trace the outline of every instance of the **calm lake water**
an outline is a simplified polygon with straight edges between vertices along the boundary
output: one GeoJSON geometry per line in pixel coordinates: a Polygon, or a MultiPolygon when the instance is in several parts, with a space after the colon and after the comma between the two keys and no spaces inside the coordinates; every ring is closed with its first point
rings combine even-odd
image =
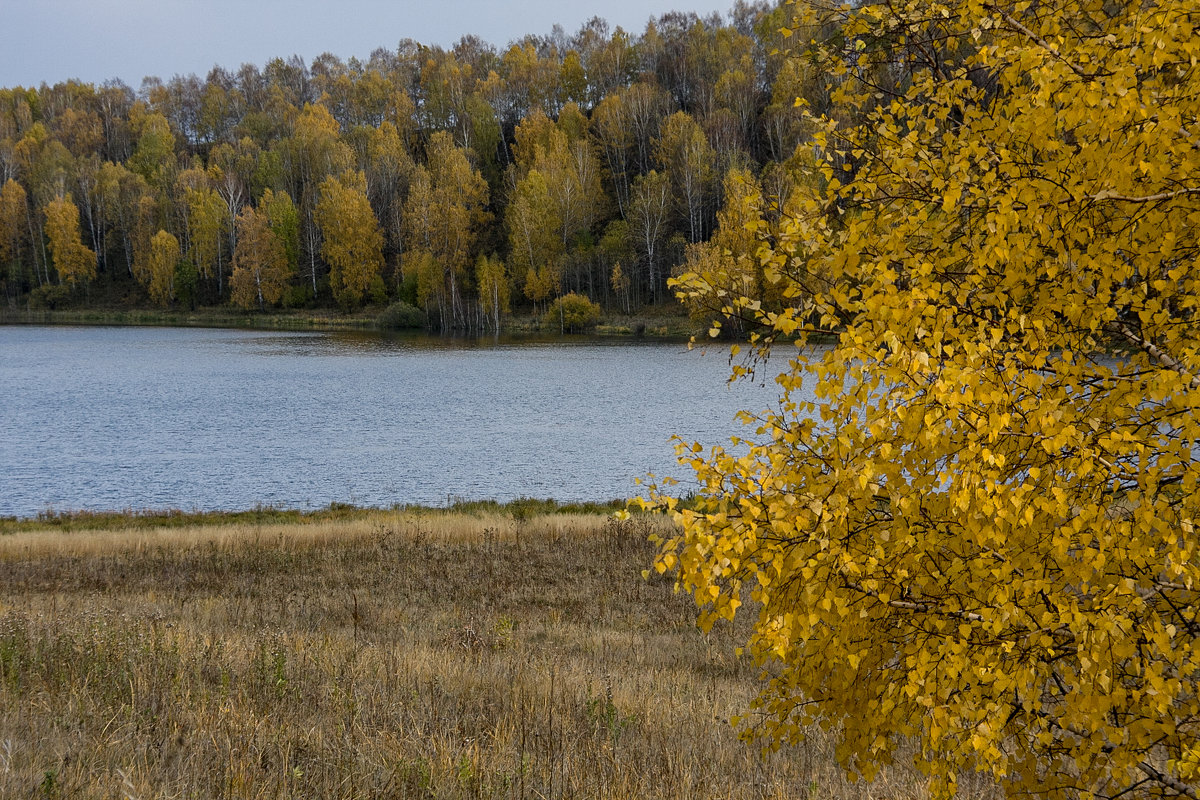
{"type": "Polygon", "coordinates": [[[742,382],[729,387],[727,350],[690,351],[682,344],[568,342],[499,344],[353,333],[289,333],[199,329],[0,326],[0,515],[27,517],[46,510],[244,509],[262,505],[315,509],[336,501],[377,507],[409,503],[441,505],[455,499],[508,499],[525,496],[573,500],[605,500],[638,494],[634,479],[649,472],[686,479],[689,473],[674,463],[671,434],[711,445],[745,431],[732,417],[739,409],[761,410],[772,402],[775,387],[742,382]]]}

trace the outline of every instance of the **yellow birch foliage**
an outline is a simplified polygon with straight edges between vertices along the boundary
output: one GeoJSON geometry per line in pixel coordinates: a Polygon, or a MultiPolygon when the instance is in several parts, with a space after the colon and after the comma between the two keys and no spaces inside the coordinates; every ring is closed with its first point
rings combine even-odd
{"type": "Polygon", "coordinates": [[[535,302],[545,301],[550,294],[556,294],[561,284],[564,243],[558,233],[561,223],[543,175],[538,170],[530,170],[517,184],[507,211],[506,221],[509,231],[510,261],[516,274],[532,275],[534,279],[525,281],[524,293],[535,302]]]}
{"type": "Polygon", "coordinates": [[[21,245],[27,236],[27,195],[23,187],[13,179],[9,178],[0,189],[0,266],[6,266],[11,262],[19,258],[21,245]]]}
{"type": "Polygon", "coordinates": [[[486,318],[495,330],[499,332],[501,315],[510,312],[510,288],[504,262],[494,255],[490,257],[480,254],[476,266],[476,280],[479,296],[480,304],[486,318]]]}
{"type": "MultiPolygon", "coordinates": [[[[871,777],[905,739],[914,739],[938,794],[952,793],[957,774],[982,769],[1021,791],[1052,797],[1196,797],[1200,789],[1200,450],[1200,263],[1200,35],[1194,0],[1112,3],[1099,0],[899,0],[834,8],[821,20],[804,7],[795,39],[805,40],[821,24],[841,34],[812,48],[833,70],[843,122],[816,118],[825,192],[795,207],[763,249],[764,279],[787,299],[784,311],[764,312],[757,297],[729,298],[729,308],[759,318],[781,390],[779,404],[753,419],[746,447],[681,450],[700,480],[699,498],[685,508],[663,493],[650,497],[678,518],[682,532],[661,541],[657,565],[695,597],[707,626],[750,600],[758,619],[747,649],[770,675],[743,729],[771,745],[798,741],[815,720],[839,724],[839,758],[850,771],[871,777]],[[804,346],[818,329],[833,333],[831,347],[804,346]],[[889,89],[877,77],[909,72],[889,89]]],[[[676,285],[686,297],[708,297],[712,279],[689,274],[676,285]]]]}
{"type": "Polygon", "coordinates": [[[130,186],[124,188],[130,189],[130,237],[132,245],[132,271],[136,280],[144,286],[148,286],[152,280],[151,257],[151,244],[155,232],[160,229],[158,204],[153,196],[145,190],[145,182],[139,175],[136,182],[130,182],[130,186]]]}
{"type": "Polygon", "coordinates": [[[711,289],[703,296],[696,295],[687,298],[691,316],[706,322],[715,318],[739,328],[737,318],[727,314],[723,315],[722,310],[730,298],[743,296],[763,299],[762,268],[758,258],[759,237],[764,228],[762,188],[751,172],[736,167],[729,170],[723,182],[724,205],[717,215],[717,229],[709,241],[692,244],[687,247],[685,262],[679,269],[705,282],[711,289]]]}
{"type": "MultiPolygon", "coordinates": [[[[230,279],[231,301],[242,308],[247,309],[278,303],[292,274],[285,245],[272,229],[267,212],[246,205],[236,220],[237,244],[234,252],[230,279]]],[[[272,199],[267,196],[265,205],[272,199]]]]}
{"type": "Polygon", "coordinates": [[[78,209],[69,196],[65,197],[60,196],[49,202],[45,208],[46,223],[45,228],[50,252],[61,283],[72,287],[79,282],[86,283],[96,277],[96,257],[94,252],[82,243],[81,238],[78,209]]]}
{"type": "Polygon", "coordinates": [[[152,301],[161,306],[167,306],[175,297],[174,281],[178,264],[182,254],[178,239],[172,234],[164,230],[160,230],[150,239],[146,265],[146,287],[152,301]]]}
{"type": "Polygon", "coordinates": [[[407,252],[405,270],[417,270],[426,289],[420,291],[427,311],[431,305],[436,306],[444,328],[465,324],[465,306],[462,288],[468,280],[479,235],[490,216],[486,210],[488,187],[479,170],[472,166],[466,149],[457,147],[448,132],[440,131],[431,135],[427,148],[427,165],[415,170],[409,194],[404,206],[404,241],[407,252]],[[435,281],[430,270],[440,270],[440,275],[435,281]]]}
{"type": "Polygon", "coordinates": [[[219,270],[222,256],[222,247],[227,238],[227,228],[231,224],[227,205],[217,192],[209,185],[184,186],[184,210],[189,232],[190,257],[201,277],[210,278],[219,270]]]}
{"type": "Polygon", "coordinates": [[[330,280],[334,297],[341,306],[354,307],[359,305],[374,281],[379,278],[383,265],[383,236],[366,194],[366,180],[363,172],[345,172],[339,177],[330,176],[321,183],[320,198],[316,207],[316,219],[324,238],[322,252],[330,267],[330,280]]]}

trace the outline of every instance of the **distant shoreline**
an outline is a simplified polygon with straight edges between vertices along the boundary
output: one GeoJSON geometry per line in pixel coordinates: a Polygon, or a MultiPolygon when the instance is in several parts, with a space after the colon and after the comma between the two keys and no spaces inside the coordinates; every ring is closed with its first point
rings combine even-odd
{"type": "MultiPolygon", "coordinates": [[[[105,310],[69,309],[65,310],[0,309],[0,325],[121,326],[227,328],[266,330],[428,332],[425,328],[393,329],[379,324],[378,316],[364,313],[346,314],[316,310],[311,312],[251,313],[212,309],[177,311],[139,309],[105,310]]],[[[613,316],[586,332],[586,336],[680,340],[701,335],[702,331],[687,316],[665,315],[613,316]]],[[[540,326],[535,316],[514,316],[504,320],[499,335],[558,334],[554,329],[540,326]]],[[[491,331],[431,332],[432,335],[485,337],[495,333],[491,331]]]]}

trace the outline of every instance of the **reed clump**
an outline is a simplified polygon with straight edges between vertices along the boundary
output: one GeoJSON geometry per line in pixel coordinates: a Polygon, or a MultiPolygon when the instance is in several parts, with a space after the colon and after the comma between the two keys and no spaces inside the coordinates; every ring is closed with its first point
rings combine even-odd
{"type": "MultiPolygon", "coordinates": [[[[846,783],[834,763],[826,735],[817,730],[805,746],[765,756],[738,740],[727,719],[743,709],[755,690],[757,671],[733,654],[745,631],[729,626],[705,636],[694,627],[692,606],[665,579],[640,577],[652,554],[645,537],[664,521],[642,516],[623,522],[598,514],[519,515],[379,511],[346,518],[183,526],[23,529],[0,538],[0,797],[134,798],[861,798],[864,787],[846,783]]],[[[925,781],[909,770],[894,769],[869,789],[872,797],[923,798],[925,781]]]]}

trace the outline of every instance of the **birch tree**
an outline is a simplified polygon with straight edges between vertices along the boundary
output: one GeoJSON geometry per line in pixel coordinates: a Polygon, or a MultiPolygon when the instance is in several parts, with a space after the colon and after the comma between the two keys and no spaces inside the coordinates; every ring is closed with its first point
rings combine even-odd
{"type": "Polygon", "coordinates": [[[69,196],[55,198],[45,208],[46,223],[45,228],[52,261],[61,283],[72,288],[81,283],[85,284],[96,278],[96,257],[94,252],[82,244],[78,209],[69,196]]]}
{"type": "MultiPolygon", "coordinates": [[[[681,523],[681,533],[662,539],[657,564],[696,597],[704,625],[735,615],[744,596],[754,598],[757,617],[747,650],[771,675],[742,725],[769,746],[800,741],[817,719],[837,732],[839,759],[868,779],[910,740],[937,796],[950,796],[960,774],[984,770],[1014,793],[1050,797],[1192,797],[1200,795],[1200,461],[1200,268],[1200,38],[1192,0],[1135,1],[901,0],[884,4],[803,4],[796,37],[837,82],[842,121],[815,117],[824,187],[786,218],[776,236],[762,239],[764,276],[788,301],[772,312],[755,296],[730,297],[728,308],[762,326],[758,344],[774,344],[780,401],[749,421],[747,450],[683,448],[701,487],[694,506],[658,497],[681,523]],[[828,348],[803,348],[818,332],[835,342],[828,348]]],[[[710,291],[712,282],[695,274],[677,284],[688,297],[710,291]]]]}
{"type": "Polygon", "coordinates": [[[334,298],[342,307],[353,308],[361,304],[373,285],[381,280],[380,276],[383,265],[383,236],[366,194],[366,180],[363,172],[347,172],[338,177],[328,177],[322,183],[314,215],[323,237],[322,254],[330,266],[330,281],[334,298]]]}
{"type": "Polygon", "coordinates": [[[267,304],[278,304],[293,272],[289,267],[288,253],[281,238],[273,231],[268,214],[247,205],[235,220],[238,230],[237,246],[234,253],[230,278],[231,302],[245,309],[256,307],[263,311],[267,304]]]}

